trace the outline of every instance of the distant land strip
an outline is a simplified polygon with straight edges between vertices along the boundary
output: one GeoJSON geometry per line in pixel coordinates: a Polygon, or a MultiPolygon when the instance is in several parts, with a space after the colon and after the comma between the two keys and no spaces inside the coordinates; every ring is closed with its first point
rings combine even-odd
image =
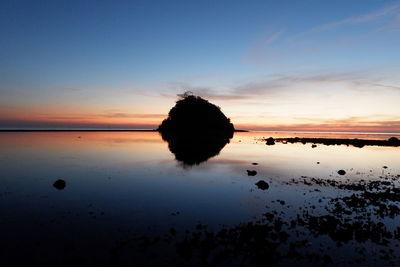
{"type": "Polygon", "coordinates": [[[134,129],[0,129],[0,132],[156,132],[156,130],[148,129],[132,130],[134,129]]]}
{"type": "MultiPolygon", "coordinates": [[[[155,129],[0,129],[0,132],[157,132],[157,130],[155,129]]],[[[250,132],[247,130],[235,130],[235,132],[250,132]]]]}
{"type": "Polygon", "coordinates": [[[284,144],[291,143],[301,143],[305,144],[310,143],[314,144],[333,145],[347,145],[347,146],[351,145],[355,147],[359,147],[360,148],[366,146],[385,146],[400,147],[400,141],[397,137],[392,137],[387,140],[378,140],[356,139],[348,139],[326,138],[301,138],[297,137],[291,138],[277,138],[275,139],[271,137],[270,138],[262,140],[267,142],[267,145],[273,145],[276,141],[284,144]]]}

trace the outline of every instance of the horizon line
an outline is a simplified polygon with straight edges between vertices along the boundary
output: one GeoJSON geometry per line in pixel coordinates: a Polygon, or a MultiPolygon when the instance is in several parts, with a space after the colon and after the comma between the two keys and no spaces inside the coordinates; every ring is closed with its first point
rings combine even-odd
{"type": "MultiPolygon", "coordinates": [[[[47,128],[37,129],[23,128],[19,129],[15,128],[7,128],[5,129],[0,129],[0,132],[157,132],[157,129],[133,129],[129,128],[123,129],[107,129],[103,128],[95,129],[83,129],[75,128],[67,129],[47,128]]],[[[235,132],[253,132],[257,133],[268,132],[280,132],[285,133],[283,132],[298,133],[335,133],[358,134],[383,134],[381,135],[387,134],[400,135],[400,132],[382,132],[360,131],[328,131],[320,130],[322,131],[308,130],[265,130],[243,129],[236,129],[235,132]]]]}

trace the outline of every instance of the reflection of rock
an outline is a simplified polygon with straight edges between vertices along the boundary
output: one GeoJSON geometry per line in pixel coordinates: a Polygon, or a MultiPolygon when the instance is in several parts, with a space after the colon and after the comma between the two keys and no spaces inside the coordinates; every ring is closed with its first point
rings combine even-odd
{"type": "Polygon", "coordinates": [[[66,184],[67,183],[63,180],[61,179],[57,179],[59,180],[55,181],[53,185],[56,189],[61,190],[65,188],[66,184]]]}
{"type": "Polygon", "coordinates": [[[234,129],[233,125],[227,117],[222,113],[221,109],[205,100],[188,92],[180,96],[181,99],[177,101],[175,106],[169,112],[168,117],[161,124],[158,129],[163,139],[168,142],[170,151],[175,154],[176,159],[187,165],[199,164],[218,154],[220,151],[229,141],[233,137],[234,129]]]}
{"type": "Polygon", "coordinates": [[[185,165],[197,165],[219,154],[219,153],[226,144],[229,143],[229,139],[220,138],[216,137],[208,136],[169,136],[168,140],[161,132],[163,140],[168,141],[168,146],[170,151],[175,155],[175,159],[181,162],[185,165]]]}

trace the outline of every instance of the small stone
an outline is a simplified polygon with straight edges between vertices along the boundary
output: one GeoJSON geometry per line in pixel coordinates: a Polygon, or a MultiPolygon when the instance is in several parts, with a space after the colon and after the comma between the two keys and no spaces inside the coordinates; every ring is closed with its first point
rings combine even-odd
{"type": "Polygon", "coordinates": [[[59,179],[53,183],[53,187],[54,187],[59,190],[63,190],[65,187],[66,186],[66,182],[63,180],[61,179],[59,179]]]}
{"type": "Polygon", "coordinates": [[[343,170],[339,170],[337,173],[340,175],[344,175],[347,173],[343,170]]]}
{"type": "Polygon", "coordinates": [[[247,170],[248,177],[249,176],[255,176],[257,173],[257,171],[253,170],[247,170]]]}
{"type": "Polygon", "coordinates": [[[266,141],[266,145],[274,145],[275,143],[275,139],[273,137],[269,137],[266,141]]]}
{"type": "Polygon", "coordinates": [[[268,183],[262,180],[259,181],[255,184],[259,189],[264,190],[268,189],[269,187],[268,183]]]}

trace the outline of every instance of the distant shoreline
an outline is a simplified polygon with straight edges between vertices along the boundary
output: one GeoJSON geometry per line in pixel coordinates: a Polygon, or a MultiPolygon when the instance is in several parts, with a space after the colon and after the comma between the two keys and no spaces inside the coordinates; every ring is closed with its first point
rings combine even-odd
{"type": "MultiPolygon", "coordinates": [[[[155,129],[0,129],[0,133],[5,132],[159,132],[155,129]]],[[[301,131],[275,130],[262,131],[256,130],[244,130],[238,129],[233,132],[239,132],[262,133],[295,133],[299,134],[303,133],[308,134],[342,134],[365,135],[394,135],[398,136],[400,133],[390,132],[346,132],[338,131],[340,132],[331,131],[333,132],[325,131],[301,131]]]]}
{"type": "MultiPolygon", "coordinates": [[[[0,129],[0,132],[158,132],[158,130],[146,129],[0,129]]],[[[235,130],[235,132],[248,132],[250,131],[244,130],[235,130]]]]}
{"type": "Polygon", "coordinates": [[[157,132],[157,130],[144,129],[142,130],[122,129],[114,129],[110,130],[106,129],[4,129],[0,129],[0,132],[157,132]]]}
{"type": "Polygon", "coordinates": [[[378,140],[356,139],[328,138],[301,138],[297,137],[285,138],[277,138],[275,139],[271,137],[267,139],[264,138],[263,141],[267,141],[266,145],[274,145],[276,141],[284,144],[291,143],[291,144],[296,143],[300,143],[304,144],[311,143],[313,148],[317,147],[316,143],[317,144],[330,145],[345,145],[349,146],[350,145],[361,148],[365,146],[385,146],[398,147],[400,146],[400,142],[398,138],[392,137],[387,140],[378,140]]]}

